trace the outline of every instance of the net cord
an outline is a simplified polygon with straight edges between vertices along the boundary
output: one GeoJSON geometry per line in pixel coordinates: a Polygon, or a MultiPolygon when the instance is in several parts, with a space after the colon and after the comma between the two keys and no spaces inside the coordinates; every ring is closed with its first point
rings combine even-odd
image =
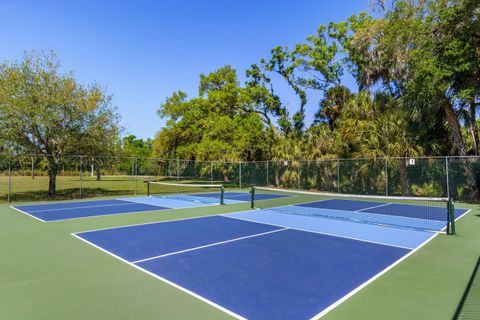
{"type": "Polygon", "coordinates": [[[162,185],[166,186],[185,187],[193,187],[212,188],[222,188],[223,186],[224,185],[214,184],[189,184],[173,183],[169,183],[154,181],[150,181],[147,183],[151,184],[162,185]]]}
{"type": "Polygon", "coordinates": [[[280,192],[296,194],[302,194],[333,197],[357,198],[374,199],[397,200],[403,200],[424,201],[447,202],[449,201],[449,198],[437,197],[416,197],[394,196],[368,195],[350,194],[329,193],[308,191],[298,190],[292,190],[272,188],[262,187],[255,187],[256,190],[265,191],[280,192]]]}

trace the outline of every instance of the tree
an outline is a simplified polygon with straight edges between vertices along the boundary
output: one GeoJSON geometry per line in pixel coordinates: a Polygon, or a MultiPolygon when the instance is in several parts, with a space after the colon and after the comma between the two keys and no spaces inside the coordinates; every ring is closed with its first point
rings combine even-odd
{"type": "Polygon", "coordinates": [[[126,156],[133,157],[137,157],[146,158],[151,157],[152,153],[152,140],[149,138],[145,140],[138,138],[134,135],[130,135],[123,138],[121,147],[122,147],[123,152],[126,156]]]}
{"type": "Polygon", "coordinates": [[[167,119],[167,126],[160,131],[154,142],[154,156],[165,158],[177,158],[196,160],[215,160],[234,161],[263,159],[268,146],[264,134],[269,122],[269,113],[277,107],[271,106],[276,103],[266,90],[260,83],[248,85],[244,87],[240,86],[237,79],[236,71],[229,66],[225,66],[209,74],[200,76],[199,97],[188,100],[186,93],[180,92],[173,93],[158,109],[159,116],[167,119]],[[264,106],[268,103],[272,103],[272,105],[264,106]]]}
{"type": "Polygon", "coordinates": [[[324,98],[320,101],[319,106],[320,107],[314,117],[316,123],[320,122],[327,121],[331,129],[333,129],[336,121],[340,116],[343,108],[346,103],[354,96],[349,89],[343,86],[339,85],[328,89],[325,93],[324,98]]]}
{"type": "MultiPolygon", "coordinates": [[[[391,163],[397,158],[416,157],[425,155],[425,150],[421,142],[417,141],[415,135],[415,131],[411,130],[408,116],[406,110],[401,108],[396,104],[399,102],[393,99],[389,99],[382,94],[378,94],[373,99],[368,91],[363,91],[350,100],[345,106],[341,116],[337,122],[337,129],[343,140],[349,144],[350,152],[357,157],[363,157],[374,160],[379,158],[384,159],[390,159],[391,163]]],[[[398,161],[400,178],[403,195],[410,195],[410,185],[405,160],[398,161]]]]}
{"type": "MultiPolygon", "coordinates": [[[[478,93],[478,67],[479,63],[478,44],[478,12],[480,4],[476,1],[464,0],[425,0],[415,1],[399,0],[393,2],[392,10],[386,11],[383,18],[375,19],[364,13],[350,18],[345,22],[330,25],[330,33],[347,53],[346,62],[358,82],[360,90],[380,89],[398,101],[406,116],[416,127],[411,126],[409,130],[415,130],[422,141],[442,140],[428,132],[440,133],[439,124],[444,123],[449,124],[442,133],[447,133],[447,140],[453,141],[456,155],[464,156],[469,154],[462,131],[462,122],[458,115],[463,114],[474,141],[474,146],[478,144],[478,132],[475,119],[478,93]]],[[[465,166],[471,199],[479,196],[478,189],[474,173],[467,162],[465,166]]],[[[448,153],[451,143],[447,142],[443,151],[448,153]]]]}
{"type": "Polygon", "coordinates": [[[44,156],[48,164],[49,184],[49,195],[55,195],[57,174],[61,165],[67,161],[69,156],[81,154],[94,154],[100,150],[106,151],[118,144],[119,120],[116,110],[111,105],[111,99],[97,84],[86,87],[78,83],[72,74],[64,75],[59,73],[59,60],[53,52],[31,52],[26,55],[21,63],[4,63],[0,65],[0,135],[9,147],[44,156]]]}

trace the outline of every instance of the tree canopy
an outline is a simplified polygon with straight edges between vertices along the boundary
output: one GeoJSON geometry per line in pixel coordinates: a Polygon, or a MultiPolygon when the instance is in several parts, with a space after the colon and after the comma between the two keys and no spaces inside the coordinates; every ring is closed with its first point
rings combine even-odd
{"type": "MultiPolygon", "coordinates": [[[[159,115],[167,120],[167,126],[160,131],[155,142],[155,155],[205,160],[309,159],[347,157],[385,158],[433,155],[479,155],[479,138],[477,122],[477,111],[480,101],[480,4],[477,0],[395,0],[388,9],[383,1],[372,1],[371,5],[375,8],[375,16],[368,13],[353,15],[345,21],[319,26],[314,34],[291,48],[280,45],[273,48],[270,55],[253,64],[246,72],[247,81],[244,86],[239,85],[234,69],[226,66],[210,74],[200,76],[199,97],[188,99],[184,92],[176,92],[160,106],[159,115]],[[272,77],[279,77],[289,85],[298,98],[298,104],[287,107],[277,93],[272,77]],[[306,107],[313,102],[317,103],[313,124],[305,123],[306,107]],[[347,88],[342,82],[347,75],[354,78],[358,88],[347,88]],[[324,98],[314,101],[313,91],[320,92],[324,98]]],[[[472,194],[478,194],[476,176],[467,170],[466,174],[472,194]]]]}
{"type": "Polygon", "coordinates": [[[227,66],[209,74],[200,76],[199,97],[189,99],[185,93],[180,91],[172,94],[158,109],[159,116],[167,120],[167,125],[158,134],[154,144],[154,153],[156,157],[207,160],[222,160],[233,161],[263,159],[268,148],[268,142],[265,138],[267,131],[268,116],[266,111],[262,111],[261,93],[247,86],[242,88],[239,84],[236,73],[231,67],[227,66]]]}
{"type": "MultiPolygon", "coordinates": [[[[362,12],[342,21],[318,26],[309,37],[290,48],[281,44],[272,48],[269,55],[255,62],[245,71],[245,83],[240,83],[236,70],[227,65],[199,77],[198,94],[191,97],[181,90],[172,93],[158,108],[158,116],[166,122],[153,140],[143,140],[129,135],[120,142],[118,116],[111,104],[111,98],[99,85],[81,86],[71,74],[63,75],[59,73],[58,59],[52,54],[27,54],[22,63],[5,63],[0,66],[0,140],[2,149],[33,152],[49,157],[53,181],[60,159],[66,155],[121,154],[141,158],[151,157],[230,161],[283,160],[351,157],[378,158],[448,155],[480,155],[477,113],[480,100],[480,2],[476,0],[393,0],[387,9],[383,0],[370,1],[374,14],[362,12]],[[296,101],[283,101],[277,81],[283,81],[297,97],[296,101]],[[346,86],[345,78],[354,78],[357,87],[346,86]],[[306,121],[306,114],[314,115],[312,123],[306,121]]],[[[466,172],[471,198],[479,196],[479,180],[466,164],[466,172]]],[[[402,176],[402,186],[404,194],[409,194],[407,176],[402,176]]]]}
{"type": "Polygon", "coordinates": [[[112,153],[118,145],[118,138],[120,129],[118,116],[115,108],[111,104],[111,99],[98,84],[86,87],[78,83],[72,74],[62,75],[59,71],[59,61],[52,52],[45,53],[29,52],[20,63],[4,63],[0,65],[0,138],[6,150],[31,153],[43,156],[47,159],[50,179],[49,188],[49,195],[55,194],[55,181],[59,166],[67,160],[70,155],[95,155],[112,153]]]}

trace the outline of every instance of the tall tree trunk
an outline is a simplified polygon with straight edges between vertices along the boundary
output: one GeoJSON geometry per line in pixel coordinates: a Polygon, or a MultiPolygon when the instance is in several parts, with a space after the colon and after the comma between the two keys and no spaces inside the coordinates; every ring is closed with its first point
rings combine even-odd
{"type": "Polygon", "coordinates": [[[48,162],[48,174],[49,178],[48,195],[51,196],[55,196],[56,190],[56,178],[58,171],[58,166],[54,159],[49,159],[48,162]]]}
{"type": "Polygon", "coordinates": [[[407,159],[400,159],[399,168],[400,179],[402,190],[402,194],[405,196],[409,196],[411,195],[410,182],[408,176],[407,166],[406,163],[407,159]]]}
{"type": "Polygon", "coordinates": [[[280,174],[278,168],[275,168],[275,183],[276,185],[274,186],[279,187],[280,185],[280,174]]]}
{"type": "Polygon", "coordinates": [[[96,176],[96,180],[99,181],[101,180],[101,176],[100,165],[98,164],[95,165],[96,176]]]}
{"type": "Polygon", "coordinates": [[[479,138],[478,129],[476,121],[476,104],[474,100],[471,100],[469,106],[469,111],[470,115],[469,119],[470,125],[470,130],[472,137],[474,145],[474,149],[475,155],[479,155],[479,138]]]}
{"type": "MultiPolygon", "coordinates": [[[[457,148],[459,155],[463,157],[467,155],[467,150],[461,132],[461,128],[456,114],[453,107],[450,103],[446,102],[443,107],[446,117],[448,123],[452,132],[455,144],[457,148]]],[[[477,200],[479,197],[479,189],[474,171],[469,160],[466,158],[461,158],[462,163],[464,167],[468,188],[467,200],[477,200]]]]}

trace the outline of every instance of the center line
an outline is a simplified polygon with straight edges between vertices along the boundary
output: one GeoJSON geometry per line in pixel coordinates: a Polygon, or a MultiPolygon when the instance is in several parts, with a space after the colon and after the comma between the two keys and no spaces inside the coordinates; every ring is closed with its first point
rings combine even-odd
{"type": "Polygon", "coordinates": [[[224,241],[214,243],[202,246],[192,248],[165,254],[147,258],[131,262],[134,264],[147,261],[156,259],[187,252],[201,249],[205,248],[219,245],[227,243],[241,240],[251,238],[257,237],[265,235],[283,231],[291,229],[287,227],[275,230],[257,234],[241,237],[224,241]]]}
{"type": "Polygon", "coordinates": [[[379,205],[366,208],[358,210],[357,211],[357,212],[361,212],[366,210],[382,207],[392,205],[392,203],[387,203],[379,205]]]}

